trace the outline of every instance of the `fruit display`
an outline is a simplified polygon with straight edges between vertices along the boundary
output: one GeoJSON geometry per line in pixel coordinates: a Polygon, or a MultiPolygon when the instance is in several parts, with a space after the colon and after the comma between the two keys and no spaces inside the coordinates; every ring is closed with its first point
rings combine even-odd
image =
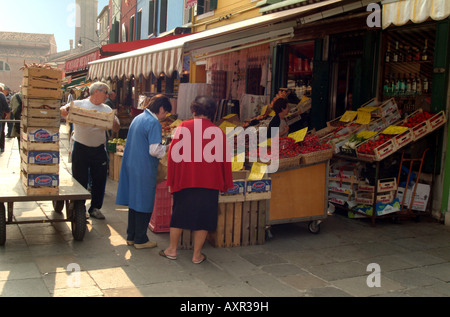
{"type": "Polygon", "coordinates": [[[125,145],[126,143],[126,139],[119,138],[115,138],[113,139],[108,141],[108,151],[111,152],[124,152],[125,145]]]}
{"type": "Polygon", "coordinates": [[[420,124],[421,123],[426,121],[432,117],[432,116],[430,113],[426,112],[418,112],[414,114],[413,114],[405,120],[406,122],[401,125],[410,128],[412,128],[420,124]]]}

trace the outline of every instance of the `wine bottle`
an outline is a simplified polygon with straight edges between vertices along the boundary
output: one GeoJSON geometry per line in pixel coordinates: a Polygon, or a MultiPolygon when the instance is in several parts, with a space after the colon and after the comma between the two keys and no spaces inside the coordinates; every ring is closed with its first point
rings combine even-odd
{"type": "Polygon", "coordinates": [[[428,54],[427,41],[429,40],[425,39],[425,45],[422,51],[422,61],[427,61],[428,59],[428,54]]]}
{"type": "Polygon", "coordinates": [[[385,62],[388,63],[389,63],[391,58],[390,43],[388,43],[388,46],[387,51],[385,57],[385,62]]]}
{"type": "Polygon", "coordinates": [[[420,78],[421,77],[416,74],[417,79],[416,82],[416,94],[420,95],[422,92],[422,83],[420,78]]]}
{"type": "Polygon", "coordinates": [[[413,94],[415,94],[417,89],[417,84],[416,79],[417,78],[413,77],[411,83],[411,94],[415,95],[413,94]]]}
{"type": "Polygon", "coordinates": [[[405,92],[407,96],[411,95],[411,88],[412,84],[411,79],[411,74],[409,74],[409,76],[406,81],[406,88],[405,92]]]}
{"type": "Polygon", "coordinates": [[[429,83],[427,78],[425,77],[423,81],[423,89],[422,87],[423,93],[428,93],[429,91],[429,83]]]}
{"type": "Polygon", "coordinates": [[[399,51],[398,53],[399,47],[398,41],[396,41],[396,45],[395,50],[393,54],[393,62],[397,62],[398,61],[398,57],[399,51]]]}

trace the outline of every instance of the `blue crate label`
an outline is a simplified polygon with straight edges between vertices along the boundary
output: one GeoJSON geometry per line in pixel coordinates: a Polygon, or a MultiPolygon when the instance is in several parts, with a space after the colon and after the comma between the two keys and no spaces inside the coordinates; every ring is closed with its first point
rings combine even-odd
{"type": "Polygon", "coordinates": [[[59,133],[55,133],[53,134],[50,132],[44,129],[38,129],[38,130],[30,132],[29,133],[29,141],[34,142],[55,142],[59,141],[59,133]]]}
{"type": "Polygon", "coordinates": [[[28,154],[28,163],[33,164],[59,164],[59,152],[51,151],[30,151],[28,154]]]}
{"type": "Polygon", "coordinates": [[[35,174],[31,175],[28,175],[28,186],[37,187],[55,187],[59,185],[59,175],[51,174],[35,174]]]}
{"type": "Polygon", "coordinates": [[[234,181],[233,184],[233,188],[229,189],[226,193],[220,193],[223,194],[242,194],[244,193],[245,185],[245,181],[234,181]]]}
{"type": "Polygon", "coordinates": [[[271,189],[271,180],[265,179],[261,180],[255,181],[247,181],[247,192],[251,193],[252,192],[261,192],[270,191],[271,189]]]}

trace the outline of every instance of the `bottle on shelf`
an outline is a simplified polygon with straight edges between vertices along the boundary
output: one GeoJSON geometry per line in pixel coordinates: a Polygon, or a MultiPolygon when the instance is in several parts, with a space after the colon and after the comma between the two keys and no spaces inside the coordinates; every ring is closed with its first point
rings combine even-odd
{"type": "Polygon", "coordinates": [[[414,59],[414,61],[420,61],[421,59],[420,51],[417,47],[413,47],[414,59]]]}
{"type": "Polygon", "coordinates": [[[391,61],[391,56],[390,43],[388,43],[388,46],[385,57],[385,62],[388,63],[391,61]]]}
{"type": "Polygon", "coordinates": [[[422,83],[420,78],[421,77],[416,74],[416,94],[419,95],[422,93],[422,83]]]}
{"type": "Polygon", "coordinates": [[[428,52],[427,43],[428,39],[425,39],[425,45],[422,51],[422,53],[421,57],[422,61],[427,61],[428,59],[428,52]]]}
{"type": "Polygon", "coordinates": [[[409,96],[411,95],[412,89],[411,90],[412,86],[411,75],[410,73],[409,76],[406,81],[406,84],[405,93],[408,97],[409,96]]]}
{"type": "Polygon", "coordinates": [[[399,44],[397,40],[396,43],[395,49],[393,55],[393,60],[391,61],[395,62],[398,62],[399,46],[399,44]]]}
{"type": "Polygon", "coordinates": [[[423,84],[422,89],[423,93],[428,93],[429,91],[429,83],[427,78],[425,77],[423,80],[423,84]]]}
{"type": "Polygon", "coordinates": [[[398,62],[404,62],[405,60],[405,58],[403,50],[403,45],[401,44],[399,45],[400,49],[399,47],[398,59],[398,62]]]}
{"type": "Polygon", "coordinates": [[[400,95],[404,95],[406,91],[406,85],[405,76],[403,73],[400,80],[400,84],[399,93],[400,95]]]}
{"type": "Polygon", "coordinates": [[[405,46],[406,52],[407,52],[406,55],[405,61],[408,62],[414,61],[413,60],[413,51],[411,47],[412,46],[405,46]]]}
{"type": "Polygon", "coordinates": [[[416,77],[414,76],[411,81],[411,93],[412,95],[416,94],[417,86],[416,77]]]}

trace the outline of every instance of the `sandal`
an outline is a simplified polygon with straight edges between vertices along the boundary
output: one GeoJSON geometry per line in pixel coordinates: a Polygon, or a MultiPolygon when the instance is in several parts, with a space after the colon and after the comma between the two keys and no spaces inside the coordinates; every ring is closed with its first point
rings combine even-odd
{"type": "Polygon", "coordinates": [[[177,258],[176,256],[172,256],[165,254],[164,250],[161,250],[159,253],[159,255],[168,259],[172,260],[176,260],[177,258]]]}
{"type": "Polygon", "coordinates": [[[204,258],[198,261],[191,261],[195,264],[200,264],[206,260],[207,259],[206,255],[202,253],[203,257],[204,258]]]}

